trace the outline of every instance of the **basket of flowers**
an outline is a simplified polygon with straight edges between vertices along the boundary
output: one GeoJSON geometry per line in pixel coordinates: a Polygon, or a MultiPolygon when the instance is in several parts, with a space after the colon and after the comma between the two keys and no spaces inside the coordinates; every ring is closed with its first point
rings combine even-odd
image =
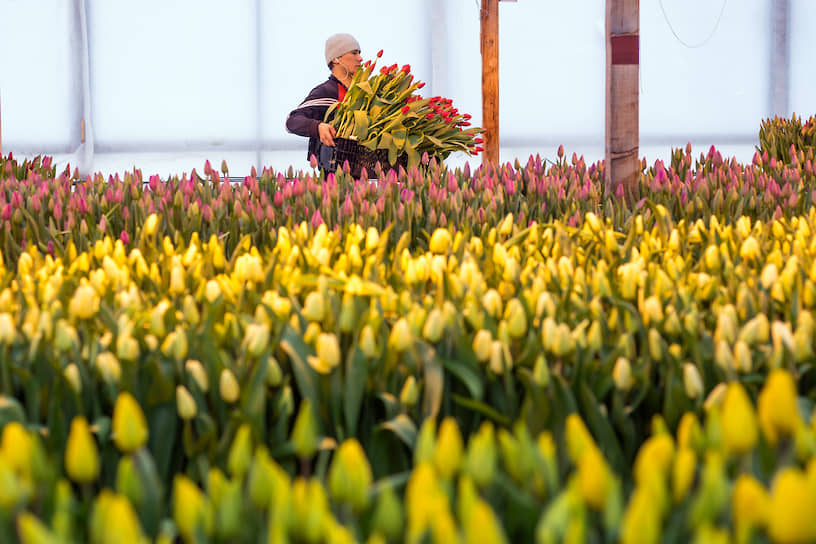
{"type": "Polygon", "coordinates": [[[355,74],[343,100],[336,103],[327,111],[325,120],[336,129],[336,147],[321,154],[321,168],[331,164],[335,170],[348,160],[351,174],[358,175],[363,167],[372,175],[377,161],[385,169],[402,165],[407,168],[419,164],[424,154],[442,161],[453,152],[461,151],[474,156],[482,151],[480,135],[484,130],[470,125],[471,116],[454,108],[451,100],[441,97],[423,97],[418,92],[426,84],[414,80],[409,64],[398,68],[396,64],[375,70],[377,60],[383,55],[381,50],[374,61],[367,61],[355,74]]]}

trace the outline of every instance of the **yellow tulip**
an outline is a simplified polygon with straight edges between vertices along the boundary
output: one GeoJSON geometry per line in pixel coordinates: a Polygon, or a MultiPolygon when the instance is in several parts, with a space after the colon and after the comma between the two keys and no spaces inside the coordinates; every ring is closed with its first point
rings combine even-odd
{"type": "Polygon", "coordinates": [[[452,240],[450,232],[444,228],[437,228],[433,233],[429,245],[429,249],[432,253],[441,254],[447,254],[449,250],[452,240]]]}
{"type": "Polygon", "coordinates": [[[225,368],[221,372],[219,376],[219,392],[222,399],[226,402],[231,404],[237,401],[240,395],[240,386],[233,372],[229,369],[225,368]]]}
{"type": "Polygon", "coordinates": [[[113,439],[119,450],[125,453],[132,453],[144,445],[148,439],[148,426],[143,412],[140,406],[131,394],[127,392],[121,392],[117,398],[114,408],[112,423],[113,439]]]}
{"type": "Polygon", "coordinates": [[[204,494],[188,477],[179,474],[174,477],[173,486],[173,516],[180,534],[188,541],[194,541],[194,536],[198,528],[202,528],[205,534],[211,534],[213,526],[213,515],[212,508],[204,494]]]}
{"type": "Polygon", "coordinates": [[[85,417],[77,416],[72,421],[68,437],[66,442],[65,461],[66,470],[69,476],[74,482],[82,484],[91,483],[97,479],[100,468],[98,449],[85,417]]]}
{"type": "Polygon", "coordinates": [[[757,419],[751,402],[746,392],[740,383],[732,382],[727,387],[721,409],[722,439],[727,452],[734,455],[741,455],[752,451],[758,440],[758,432],[757,419]]]}
{"type": "Polygon", "coordinates": [[[440,425],[433,461],[438,473],[442,478],[449,479],[453,478],[459,470],[462,460],[464,447],[462,437],[458,426],[455,420],[451,417],[446,417],[440,425]]]}
{"type": "Polygon", "coordinates": [[[191,376],[201,392],[205,393],[208,392],[209,384],[209,380],[208,375],[201,362],[197,360],[191,359],[185,362],[185,369],[191,376]]]}
{"type": "Polygon", "coordinates": [[[77,288],[69,303],[69,315],[74,318],[79,319],[89,319],[98,313],[100,302],[100,298],[95,289],[89,284],[83,280],[77,288]]]}
{"type": "Polygon", "coordinates": [[[775,369],[770,372],[763,388],[759,394],[757,408],[760,426],[766,439],[774,446],[781,436],[792,436],[801,420],[797,406],[797,395],[796,388],[793,378],[787,371],[780,369],[775,369]]]}
{"type": "Polygon", "coordinates": [[[767,520],[768,526],[768,534],[774,542],[785,544],[789,543],[812,542],[816,539],[816,497],[805,476],[800,470],[793,468],[782,468],[774,479],[767,520]]]}
{"type": "Polygon", "coordinates": [[[176,398],[177,412],[180,418],[186,421],[191,420],[196,416],[197,410],[197,406],[195,400],[187,389],[187,388],[182,385],[178,385],[176,388],[176,398]]]}

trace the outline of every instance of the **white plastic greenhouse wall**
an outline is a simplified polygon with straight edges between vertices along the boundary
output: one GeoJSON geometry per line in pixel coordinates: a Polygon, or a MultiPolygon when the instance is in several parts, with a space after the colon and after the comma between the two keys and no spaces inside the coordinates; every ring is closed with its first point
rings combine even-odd
{"type": "MultiPolygon", "coordinates": [[[[328,72],[323,59],[324,38],[335,32],[350,32],[359,39],[365,59],[385,50],[381,64],[410,64],[417,78],[426,82],[425,95],[444,95],[481,124],[480,0],[357,0],[340,3],[330,0],[0,0],[0,130],[3,152],[21,157],[46,154],[85,173],[111,174],[141,167],[143,174],[172,175],[226,160],[232,177],[246,175],[252,167],[308,169],[305,139],[285,132],[285,117],[328,72]]],[[[816,113],[816,0],[648,0],[640,4],[640,155],[651,162],[690,142],[697,153],[714,145],[725,155],[750,161],[763,118],[794,113],[807,117],[816,113]],[[790,8],[782,56],[774,56],[774,19],[780,4],[790,8]]],[[[559,144],[591,161],[603,159],[605,97],[604,0],[519,0],[499,3],[500,37],[500,160],[526,159],[533,153],[552,159],[559,144]]],[[[480,159],[453,155],[448,165],[478,164],[480,159]]]]}

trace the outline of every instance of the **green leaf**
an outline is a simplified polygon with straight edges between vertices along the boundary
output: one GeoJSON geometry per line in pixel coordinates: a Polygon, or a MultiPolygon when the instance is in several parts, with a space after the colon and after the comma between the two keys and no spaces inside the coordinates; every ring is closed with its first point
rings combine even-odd
{"type": "Polygon", "coordinates": [[[484,386],[481,373],[479,367],[462,360],[456,360],[445,358],[440,358],[445,369],[462,381],[467,388],[471,396],[476,400],[481,400],[484,393],[484,386]]]}
{"type": "Polygon", "coordinates": [[[356,344],[347,357],[344,390],[344,414],[347,433],[348,437],[354,437],[357,433],[357,427],[365,389],[367,377],[367,373],[366,356],[356,344]]]}
{"type": "Polygon", "coordinates": [[[368,81],[362,81],[356,84],[357,88],[358,88],[364,91],[367,95],[371,95],[375,93],[374,92],[371,87],[368,81]]]}
{"type": "Polygon", "coordinates": [[[457,404],[481,414],[501,425],[509,427],[511,424],[511,420],[487,404],[483,402],[461,396],[453,393],[452,397],[453,401],[457,404]]]}
{"type": "Polygon", "coordinates": [[[402,412],[394,418],[381,424],[379,428],[392,431],[397,437],[409,447],[412,451],[416,442],[417,429],[415,424],[411,418],[402,412]]]}
{"type": "Polygon", "coordinates": [[[422,362],[422,366],[424,373],[424,383],[423,414],[427,417],[437,417],[441,406],[444,389],[444,371],[437,357],[434,349],[427,344],[419,342],[417,344],[422,362]]]}
{"type": "Polygon", "coordinates": [[[318,407],[320,404],[317,392],[317,377],[314,370],[306,363],[305,359],[309,352],[309,348],[304,342],[301,336],[294,331],[288,324],[286,331],[283,335],[280,345],[281,349],[289,356],[292,369],[298,389],[302,397],[311,400],[313,406],[318,407]]]}
{"type": "Polygon", "coordinates": [[[358,141],[363,141],[367,139],[369,126],[369,118],[367,114],[364,110],[356,110],[353,112],[354,116],[355,128],[354,135],[358,141]]]}

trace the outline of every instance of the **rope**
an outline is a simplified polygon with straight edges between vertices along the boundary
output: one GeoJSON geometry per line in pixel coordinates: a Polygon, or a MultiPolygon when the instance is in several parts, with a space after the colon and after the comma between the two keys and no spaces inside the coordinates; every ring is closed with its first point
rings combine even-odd
{"type": "Polygon", "coordinates": [[[721,9],[711,33],[702,41],[696,44],[689,44],[682,39],[675,30],[670,21],[663,5],[663,0],[659,0],[659,4],[664,18],[672,33],[677,41],[687,48],[691,49],[700,47],[707,44],[712,39],[720,24],[726,6],[729,0],[724,0],[721,9]]]}

